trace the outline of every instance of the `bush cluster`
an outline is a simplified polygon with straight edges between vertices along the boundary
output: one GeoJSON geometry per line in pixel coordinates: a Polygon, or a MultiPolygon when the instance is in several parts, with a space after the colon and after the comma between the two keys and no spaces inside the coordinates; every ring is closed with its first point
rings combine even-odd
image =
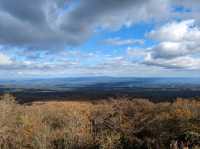
{"type": "Polygon", "coordinates": [[[17,104],[14,97],[8,94],[1,96],[0,105],[0,149],[158,149],[169,149],[173,141],[181,141],[185,144],[190,144],[194,148],[199,148],[200,142],[200,101],[196,100],[190,100],[178,99],[172,103],[165,102],[157,103],[153,103],[147,100],[139,99],[130,100],[123,98],[104,100],[94,102],[86,101],[46,102],[47,103],[41,102],[32,103],[32,105],[23,105],[17,104]]]}

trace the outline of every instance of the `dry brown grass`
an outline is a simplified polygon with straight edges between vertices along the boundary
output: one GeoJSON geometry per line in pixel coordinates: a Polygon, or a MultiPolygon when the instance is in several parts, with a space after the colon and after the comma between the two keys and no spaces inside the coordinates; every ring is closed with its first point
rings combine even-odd
{"type": "Polygon", "coordinates": [[[17,104],[12,96],[8,95],[4,95],[0,101],[0,149],[74,149],[78,148],[87,149],[94,149],[98,148],[107,149],[146,148],[144,147],[153,148],[157,145],[162,149],[168,148],[171,140],[180,138],[185,139],[196,144],[200,143],[200,102],[180,99],[173,103],[158,103],[156,104],[149,101],[140,99],[131,101],[123,98],[117,100],[101,101],[94,103],[88,101],[82,102],[77,101],[55,102],[35,102],[30,106],[17,104]]]}

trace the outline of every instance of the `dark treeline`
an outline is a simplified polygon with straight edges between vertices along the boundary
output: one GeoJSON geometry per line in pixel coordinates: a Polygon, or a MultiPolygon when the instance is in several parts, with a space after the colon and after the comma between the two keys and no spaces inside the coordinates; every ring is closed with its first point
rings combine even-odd
{"type": "MultiPolygon", "coordinates": [[[[178,98],[182,98],[195,99],[199,97],[200,97],[200,91],[188,90],[173,90],[143,89],[124,89],[112,90],[96,89],[81,88],[71,91],[52,91],[32,90],[25,90],[17,92],[10,92],[14,95],[15,95],[17,100],[21,103],[25,103],[34,101],[61,100],[59,101],[72,100],[96,100],[112,98],[122,97],[131,98],[129,99],[136,98],[141,98],[148,99],[154,102],[169,101],[173,101],[178,98]]],[[[0,93],[2,94],[6,92],[9,93],[9,91],[5,91],[0,93]]]]}

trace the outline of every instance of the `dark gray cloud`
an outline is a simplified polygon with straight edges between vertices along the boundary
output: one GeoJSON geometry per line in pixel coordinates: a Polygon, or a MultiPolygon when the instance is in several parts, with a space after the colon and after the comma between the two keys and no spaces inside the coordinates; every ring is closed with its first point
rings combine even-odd
{"type": "Polygon", "coordinates": [[[144,44],[144,40],[140,39],[121,39],[120,37],[117,37],[113,38],[109,38],[102,41],[101,43],[108,45],[117,46],[123,46],[138,45],[143,45],[144,44]]]}
{"type": "Polygon", "coordinates": [[[2,10],[12,16],[16,18],[22,20],[20,21],[26,22],[26,21],[34,24],[35,25],[41,24],[45,24],[46,20],[44,11],[43,7],[44,7],[46,1],[44,0],[36,0],[32,1],[26,0],[19,0],[15,1],[11,0],[1,0],[0,2],[0,6],[1,10],[2,10]]]}
{"type": "Polygon", "coordinates": [[[134,23],[152,18],[158,18],[167,13],[168,1],[163,2],[158,0],[156,6],[154,0],[123,0],[125,1],[117,0],[82,0],[79,2],[64,0],[0,0],[0,44],[5,46],[14,46],[38,49],[57,49],[65,46],[66,45],[76,45],[81,43],[88,39],[91,35],[99,29],[116,29],[122,26],[129,26],[134,23]]]}
{"type": "Polygon", "coordinates": [[[11,0],[0,0],[0,44],[5,46],[14,46],[30,48],[39,49],[46,49],[51,48],[49,49],[57,48],[61,46],[63,47],[67,41],[66,35],[59,30],[55,25],[57,21],[56,11],[60,10],[61,0],[58,4],[59,1],[47,0],[19,0],[15,1],[11,0]],[[51,21],[54,20],[54,22],[51,21]]]}

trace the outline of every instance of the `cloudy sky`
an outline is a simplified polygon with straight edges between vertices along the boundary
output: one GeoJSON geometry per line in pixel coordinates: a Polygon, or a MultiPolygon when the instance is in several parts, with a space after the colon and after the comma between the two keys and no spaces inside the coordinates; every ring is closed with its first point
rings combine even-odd
{"type": "Polygon", "coordinates": [[[68,77],[91,76],[126,76],[149,77],[197,77],[200,73],[200,0],[0,0],[0,78],[29,77],[68,77]]]}

